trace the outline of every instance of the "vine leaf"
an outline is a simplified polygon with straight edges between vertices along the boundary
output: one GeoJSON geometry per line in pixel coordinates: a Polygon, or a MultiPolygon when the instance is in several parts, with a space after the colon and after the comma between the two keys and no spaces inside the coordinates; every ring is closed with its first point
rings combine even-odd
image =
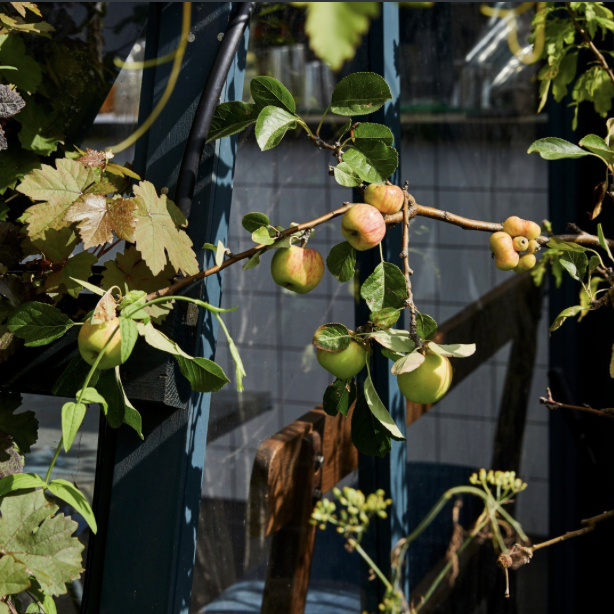
{"type": "Polygon", "coordinates": [[[69,258],[61,269],[54,272],[48,276],[45,282],[45,290],[48,292],[54,292],[67,293],[76,299],[83,288],[83,282],[80,282],[81,279],[88,279],[92,273],[92,268],[96,263],[98,259],[95,255],[89,252],[81,252],[69,258]]]}
{"type": "Polygon", "coordinates": [[[75,323],[55,307],[35,301],[31,301],[18,308],[8,322],[8,329],[18,337],[24,340],[26,346],[33,347],[46,345],[64,335],[75,323]]]}
{"type": "Polygon", "coordinates": [[[0,221],[0,263],[4,264],[7,268],[12,268],[18,264],[22,259],[24,255],[21,246],[22,236],[19,227],[9,222],[0,221]]]}
{"type": "Polygon", "coordinates": [[[81,564],[81,553],[84,547],[73,534],[78,526],[76,522],[62,514],[57,514],[58,506],[46,499],[43,490],[36,490],[19,495],[3,498],[0,504],[0,547],[4,554],[3,558],[12,558],[17,565],[24,566],[37,581],[44,592],[53,595],[61,595],[67,592],[66,584],[78,578],[83,571],[81,564]]]}
{"type": "Polygon", "coordinates": [[[329,415],[334,416],[340,413],[345,416],[347,416],[350,408],[355,401],[357,393],[356,384],[353,377],[347,380],[337,379],[330,385],[326,389],[323,398],[323,409],[329,415]]]}
{"type": "Polygon", "coordinates": [[[350,333],[345,325],[337,323],[330,323],[319,327],[314,334],[312,342],[315,347],[322,350],[335,353],[346,349],[350,344],[350,333]]]}
{"type": "Polygon", "coordinates": [[[30,97],[27,101],[25,108],[15,119],[21,124],[21,129],[19,133],[19,140],[24,149],[32,151],[43,156],[47,156],[57,150],[58,144],[63,143],[64,136],[60,129],[60,117],[58,113],[53,111],[46,105],[39,105],[30,97]]]}
{"type": "MultiPolygon", "coordinates": [[[[26,566],[18,562],[10,556],[4,556],[0,558],[0,596],[11,595],[17,594],[24,591],[30,587],[30,581],[26,566]]],[[[8,614],[9,610],[6,604],[2,604],[6,609],[0,611],[8,614]]]]}
{"type": "Polygon", "coordinates": [[[396,265],[386,262],[379,264],[371,275],[366,279],[361,288],[360,295],[366,302],[371,311],[379,311],[388,307],[399,309],[403,308],[408,297],[407,292],[406,280],[402,272],[396,265]]]}
{"type": "Polygon", "coordinates": [[[40,163],[37,155],[22,149],[15,150],[17,151],[12,151],[7,155],[0,156],[0,195],[4,194],[8,188],[14,188],[20,179],[35,169],[40,168],[40,163]]]}
{"type": "Polygon", "coordinates": [[[38,438],[38,428],[39,424],[34,412],[29,410],[18,414],[13,413],[21,406],[22,400],[21,395],[17,393],[5,392],[0,392],[0,430],[11,436],[12,440],[16,443],[21,453],[29,453],[31,446],[35,444],[38,438]]]}
{"type": "Polygon", "coordinates": [[[256,121],[259,109],[258,105],[235,101],[219,104],[212,119],[211,124],[207,138],[207,143],[225,137],[239,133],[252,123],[256,121]]]}
{"type": "Polygon", "coordinates": [[[99,194],[88,194],[81,197],[70,206],[65,215],[65,220],[69,222],[79,222],[78,227],[80,235],[86,249],[113,242],[113,231],[121,239],[132,242],[134,238],[134,234],[137,221],[136,213],[137,205],[133,200],[120,198],[116,199],[108,199],[104,196],[99,194]]]}
{"type": "Polygon", "coordinates": [[[186,233],[177,227],[185,224],[185,220],[174,203],[167,199],[165,195],[158,196],[154,186],[149,182],[143,181],[133,188],[136,196],[138,222],[134,234],[136,245],[148,267],[155,276],[165,270],[168,255],[168,260],[177,272],[182,272],[186,275],[191,275],[197,273],[199,269],[195,253],[192,249],[192,242],[186,233]]]}
{"type": "Polygon", "coordinates": [[[331,111],[336,114],[346,116],[352,116],[370,114],[382,107],[385,103],[392,99],[391,90],[383,77],[374,73],[364,72],[356,72],[342,79],[337,85],[332,96],[331,111]]]}
{"type": "Polygon", "coordinates": [[[67,227],[60,230],[56,230],[50,229],[37,238],[31,241],[32,245],[48,260],[54,264],[58,264],[67,259],[72,253],[79,241],[77,234],[72,228],[67,227]]]}

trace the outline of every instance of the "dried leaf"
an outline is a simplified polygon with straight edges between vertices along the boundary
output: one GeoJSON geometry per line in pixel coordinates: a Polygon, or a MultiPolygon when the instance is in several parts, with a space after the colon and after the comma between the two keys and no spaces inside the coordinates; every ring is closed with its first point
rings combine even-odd
{"type": "Polygon", "coordinates": [[[593,201],[593,210],[590,215],[590,219],[593,220],[598,217],[601,212],[602,206],[603,201],[607,191],[607,181],[602,181],[596,186],[594,190],[593,201]]]}
{"type": "Polygon", "coordinates": [[[116,311],[116,302],[111,293],[111,289],[105,293],[105,294],[98,302],[90,320],[90,324],[99,324],[107,322],[115,318],[117,314],[116,311]]]}
{"type": "Polygon", "coordinates": [[[106,165],[108,158],[105,152],[97,151],[90,148],[86,148],[86,153],[76,160],[86,167],[98,167],[102,168],[106,165]]]}
{"type": "Polygon", "coordinates": [[[17,114],[25,106],[25,102],[21,96],[15,91],[11,89],[8,85],[0,84],[0,118],[8,118],[17,114]]]}

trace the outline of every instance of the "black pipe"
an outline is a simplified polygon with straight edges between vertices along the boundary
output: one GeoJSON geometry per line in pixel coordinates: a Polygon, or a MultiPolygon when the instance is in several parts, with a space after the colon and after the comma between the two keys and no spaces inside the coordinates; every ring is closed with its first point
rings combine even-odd
{"type": "Polygon", "coordinates": [[[238,7],[236,12],[230,21],[205,86],[187,139],[186,146],[180,169],[175,192],[175,201],[184,215],[189,216],[195,189],[196,179],[200,161],[206,142],[212,119],[231,66],[255,5],[255,2],[241,2],[238,7]]]}

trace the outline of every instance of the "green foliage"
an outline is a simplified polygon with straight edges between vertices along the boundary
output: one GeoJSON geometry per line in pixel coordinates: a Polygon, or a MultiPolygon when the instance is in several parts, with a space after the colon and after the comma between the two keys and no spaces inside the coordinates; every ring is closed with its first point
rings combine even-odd
{"type": "Polygon", "coordinates": [[[400,309],[406,306],[406,301],[408,297],[405,278],[401,270],[395,265],[391,263],[385,262],[378,265],[370,276],[366,279],[361,288],[361,296],[366,302],[371,311],[379,311],[385,308],[389,308],[400,309]]]}
{"type": "Polygon", "coordinates": [[[333,276],[341,282],[346,282],[354,277],[356,262],[356,251],[348,242],[344,242],[333,247],[326,258],[326,264],[329,271],[333,276]]]}
{"type": "Polygon", "coordinates": [[[364,394],[359,395],[352,415],[351,424],[351,438],[354,445],[361,453],[371,456],[385,457],[391,451],[391,443],[390,436],[387,430],[374,415],[370,409],[365,398],[364,394]]]}
{"type": "Polygon", "coordinates": [[[333,383],[326,388],[323,399],[323,409],[329,415],[334,416],[340,413],[346,417],[350,408],[356,399],[357,393],[356,384],[354,378],[347,380],[336,379],[333,383]]]}
{"type": "Polygon", "coordinates": [[[339,352],[347,348],[350,344],[351,339],[349,331],[343,324],[335,323],[329,323],[318,328],[314,334],[312,342],[315,347],[319,349],[331,352],[339,352]]]}
{"type": "Polygon", "coordinates": [[[25,341],[25,345],[35,347],[49,344],[65,334],[75,324],[58,309],[50,305],[34,301],[27,303],[18,309],[9,320],[8,329],[17,336],[25,341]]]}
{"type": "Polygon", "coordinates": [[[266,106],[259,114],[256,124],[256,139],[262,151],[266,151],[275,147],[279,144],[288,130],[296,128],[296,116],[282,108],[275,106],[266,106]]]}

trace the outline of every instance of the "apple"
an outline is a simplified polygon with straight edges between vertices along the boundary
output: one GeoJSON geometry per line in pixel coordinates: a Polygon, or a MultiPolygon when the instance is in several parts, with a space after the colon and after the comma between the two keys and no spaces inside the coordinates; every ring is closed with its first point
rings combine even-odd
{"type": "Polygon", "coordinates": [[[540,247],[537,241],[533,239],[534,240],[530,240],[528,246],[528,250],[527,250],[529,254],[533,254],[540,250],[540,247]]]}
{"type": "Polygon", "coordinates": [[[392,214],[400,211],[404,203],[404,195],[403,190],[399,187],[394,185],[376,184],[369,184],[365,190],[364,195],[365,202],[373,206],[383,214],[392,214]]]}
{"type": "Polygon", "coordinates": [[[413,402],[423,404],[432,404],[438,401],[446,394],[450,387],[453,375],[452,367],[448,358],[434,353],[427,350],[424,362],[415,370],[407,373],[403,373],[396,377],[401,392],[406,399],[413,402]]]}
{"type": "Polygon", "coordinates": [[[513,245],[514,249],[518,252],[526,251],[529,246],[529,241],[526,237],[520,236],[516,236],[518,237],[513,238],[513,245]]]}
{"type": "Polygon", "coordinates": [[[113,368],[121,364],[121,338],[119,329],[113,334],[115,330],[119,325],[119,319],[115,317],[106,321],[97,323],[92,323],[92,318],[82,325],[78,337],[78,345],[81,356],[85,362],[92,366],[98,357],[99,353],[104,350],[103,356],[98,364],[98,368],[102,370],[113,368]],[[106,343],[112,334],[113,336],[109,344],[105,347],[106,343]]]}
{"type": "Polygon", "coordinates": [[[359,343],[352,339],[348,347],[339,352],[331,352],[319,349],[317,351],[317,359],[320,365],[338,379],[348,379],[358,374],[364,367],[366,363],[367,355],[365,348],[359,343]]]}
{"type": "Polygon", "coordinates": [[[319,252],[313,249],[300,247],[296,245],[290,247],[277,249],[271,263],[271,274],[275,283],[299,294],[308,293],[318,285],[323,276],[325,268],[323,259],[319,252]]]}
{"type": "Polygon", "coordinates": [[[492,251],[495,256],[495,264],[498,269],[505,271],[513,270],[518,265],[519,259],[519,255],[515,250],[511,236],[505,232],[498,231],[492,234],[489,240],[490,246],[492,251]]]}
{"type": "Polygon", "coordinates": [[[534,222],[522,219],[517,216],[508,217],[503,224],[503,231],[510,235],[511,237],[524,236],[530,241],[536,239],[540,236],[541,230],[540,226],[534,222]]]}
{"type": "Polygon", "coordinates": [[[358,251],[365,251],[374,247],[380,243],[386,234],[386,225],[381,213],[372,205],[362,203],[353,205],[344,215],[342,219],[341,230],[344,237],[351,246],[358,251]]]}
{"type": "Polygon", "coordinates": [[[536,256],[533,254],[526,254],[520,257],[518,265],[515,267],[514,271],[517,273],[521,273],[527,271],[531,269],[535,266],[536,262],[536,256]]]}

